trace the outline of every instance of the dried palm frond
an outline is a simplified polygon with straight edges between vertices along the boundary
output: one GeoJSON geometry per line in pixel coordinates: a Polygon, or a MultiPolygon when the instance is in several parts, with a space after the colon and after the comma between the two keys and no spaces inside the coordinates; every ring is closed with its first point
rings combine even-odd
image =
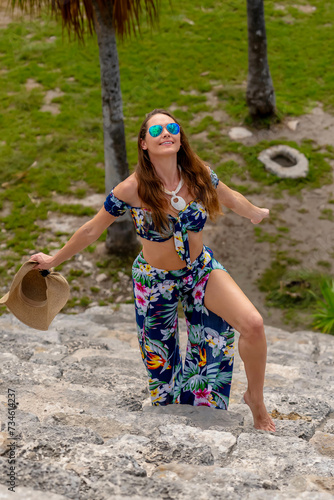
{"type": "Polygon", "coordinates": [[[117,33],[121,35],[130,35],[132,30],[135,31],[135,27],[140,25],[140,16],[142,13],[144,3],[144,10],[147,15],[149,22],[152,26],[158,17],[159,0],[114,0],[113,13],[114,25],[117,33]]]}
{"type": "Polygon", "coordinates": [[[63,28],[67,28],[69,35],[73,33],[82,41],[87,26],[90,35],[94,32],[96,12],[101,13],[101,20],[108,24],[111,19],[112,27],[120,37],[128,36],[136,32],[136,28],[140,26],[140,17],[144,11],[147,16],[148,22],[152,25],[158,20],[159,0],[52,0],[9,0],[8,4],[13,12],[15,7],[17,7],[26,12],[30,11],[31,14],[39,14],[43,8],[49,9],[57,17],[60,15],[62,19],[63,28]]]}

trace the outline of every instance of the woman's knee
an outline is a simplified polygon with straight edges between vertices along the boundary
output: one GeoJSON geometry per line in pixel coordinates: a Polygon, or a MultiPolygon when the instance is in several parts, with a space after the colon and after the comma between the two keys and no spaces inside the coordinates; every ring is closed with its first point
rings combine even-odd
{"type": "Polygon", "coordinates": [[[244,320],[240,330],[240,334],[248,338],[252,337],[253,339],[258,338],[263,336],[264,330],[264,324],[263,319],[261,315],[258,311],[254,311],[249,314],[244,320]]]}

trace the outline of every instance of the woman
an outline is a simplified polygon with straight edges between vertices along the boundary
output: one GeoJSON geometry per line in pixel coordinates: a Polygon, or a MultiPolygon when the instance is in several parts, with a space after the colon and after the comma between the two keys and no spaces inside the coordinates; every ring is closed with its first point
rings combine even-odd
{"type": "Polygon", "coordinates": [[[219,181],[216,175],[191,149],[182,128],[170,113],[157,109],[148,114],[141,127],[138,139],[138,163],[136,171],[112,190],[97,215],[77,230],[64,247],[53,256],[37,253],[30,258],[37,262],[36,268],[42,270],[57,266],[94,242],[117,217],[130,210],[143,246],[142,250],[135,260],[132,268],[139,346],[148,376],[152,405],[173,403],[210,406],[219,409],[227,409],[232,375],[234,328],[240,332],[239,351],[245,366],[248,384],[244,399],[252,411],[255,428],[275,432],[275,426],[264,405],[263,392],[266,358],[266,342],[262,317],[231,277],[224,267],[213,258],[211,250],[203,245],[202,230],[208,214],[213,219],[221,212],[221,204],[256,224],[269,215],[269,210],[252,205],[246,198],[219,181]],[[185,313],[188,332],[187,352],[183,369],[179,350],[177,306],[180,299],[185,313]]]}

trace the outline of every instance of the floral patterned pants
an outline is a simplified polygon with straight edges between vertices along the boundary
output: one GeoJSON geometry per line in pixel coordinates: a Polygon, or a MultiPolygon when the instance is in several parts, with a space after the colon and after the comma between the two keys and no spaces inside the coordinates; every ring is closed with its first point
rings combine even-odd
{"type": "Polygon", "coordinates": [[[233,366],[234,346],[234,331],[231,325],[204,306],[204,297],[206,285],[211,271],[217,269],[227,270],[213,258],[211,249],[204,246],[201,254],[192,264],[192,269],[168,270],[157,269],[146,262],[141,252],[134,261],[132,270],[138,338],[143,361],[148,374],[152,405],[185,404],[196,406],[203,405],[220,409],[228,409],[233,366]],[[184,368],[180,357],[178,322],[178,305],[180,299],[186,318],[188,340],[184,368]]]}

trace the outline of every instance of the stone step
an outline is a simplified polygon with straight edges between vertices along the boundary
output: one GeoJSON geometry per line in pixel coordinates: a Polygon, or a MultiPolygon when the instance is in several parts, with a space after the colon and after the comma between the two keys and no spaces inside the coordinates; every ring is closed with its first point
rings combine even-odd
{"type": "MultiPolygon", "coordinates": [[[[229,412],[202,406],[196,407],[185,405],[151,406],[147,376],[139,351],[133,305],[124,303],[118,307],[93,307],[78,315],[58,314],[47,332],[38,331],[24,325],[9,314],[0,317],[0,497],[4,499],[58,500],[71,499],[89,500],[162,498],[205,499],[212,497],[235,499],[272,499],[282,500],[294,498],[321,500],[332,498],[334,461],[334,411],[333,385],[334,336],[307,331],[291,333],[266,325],[268,356],[264,396],[268,410],[275,414],[276,434],[255,430],[249,408],[242,401],[246,380],[243,362],[236,351],[229,412]],[[15,442],[8,433],[12,416],[8,413],[8,389],[14,390],[18,404],[15,410],[15,442]],[[16,492],[8,491],[9,453],[15,454],[16,492]]],[[[181,351],[184,358],[187,341],[185,319],[179,321],[181,351]]]]}

